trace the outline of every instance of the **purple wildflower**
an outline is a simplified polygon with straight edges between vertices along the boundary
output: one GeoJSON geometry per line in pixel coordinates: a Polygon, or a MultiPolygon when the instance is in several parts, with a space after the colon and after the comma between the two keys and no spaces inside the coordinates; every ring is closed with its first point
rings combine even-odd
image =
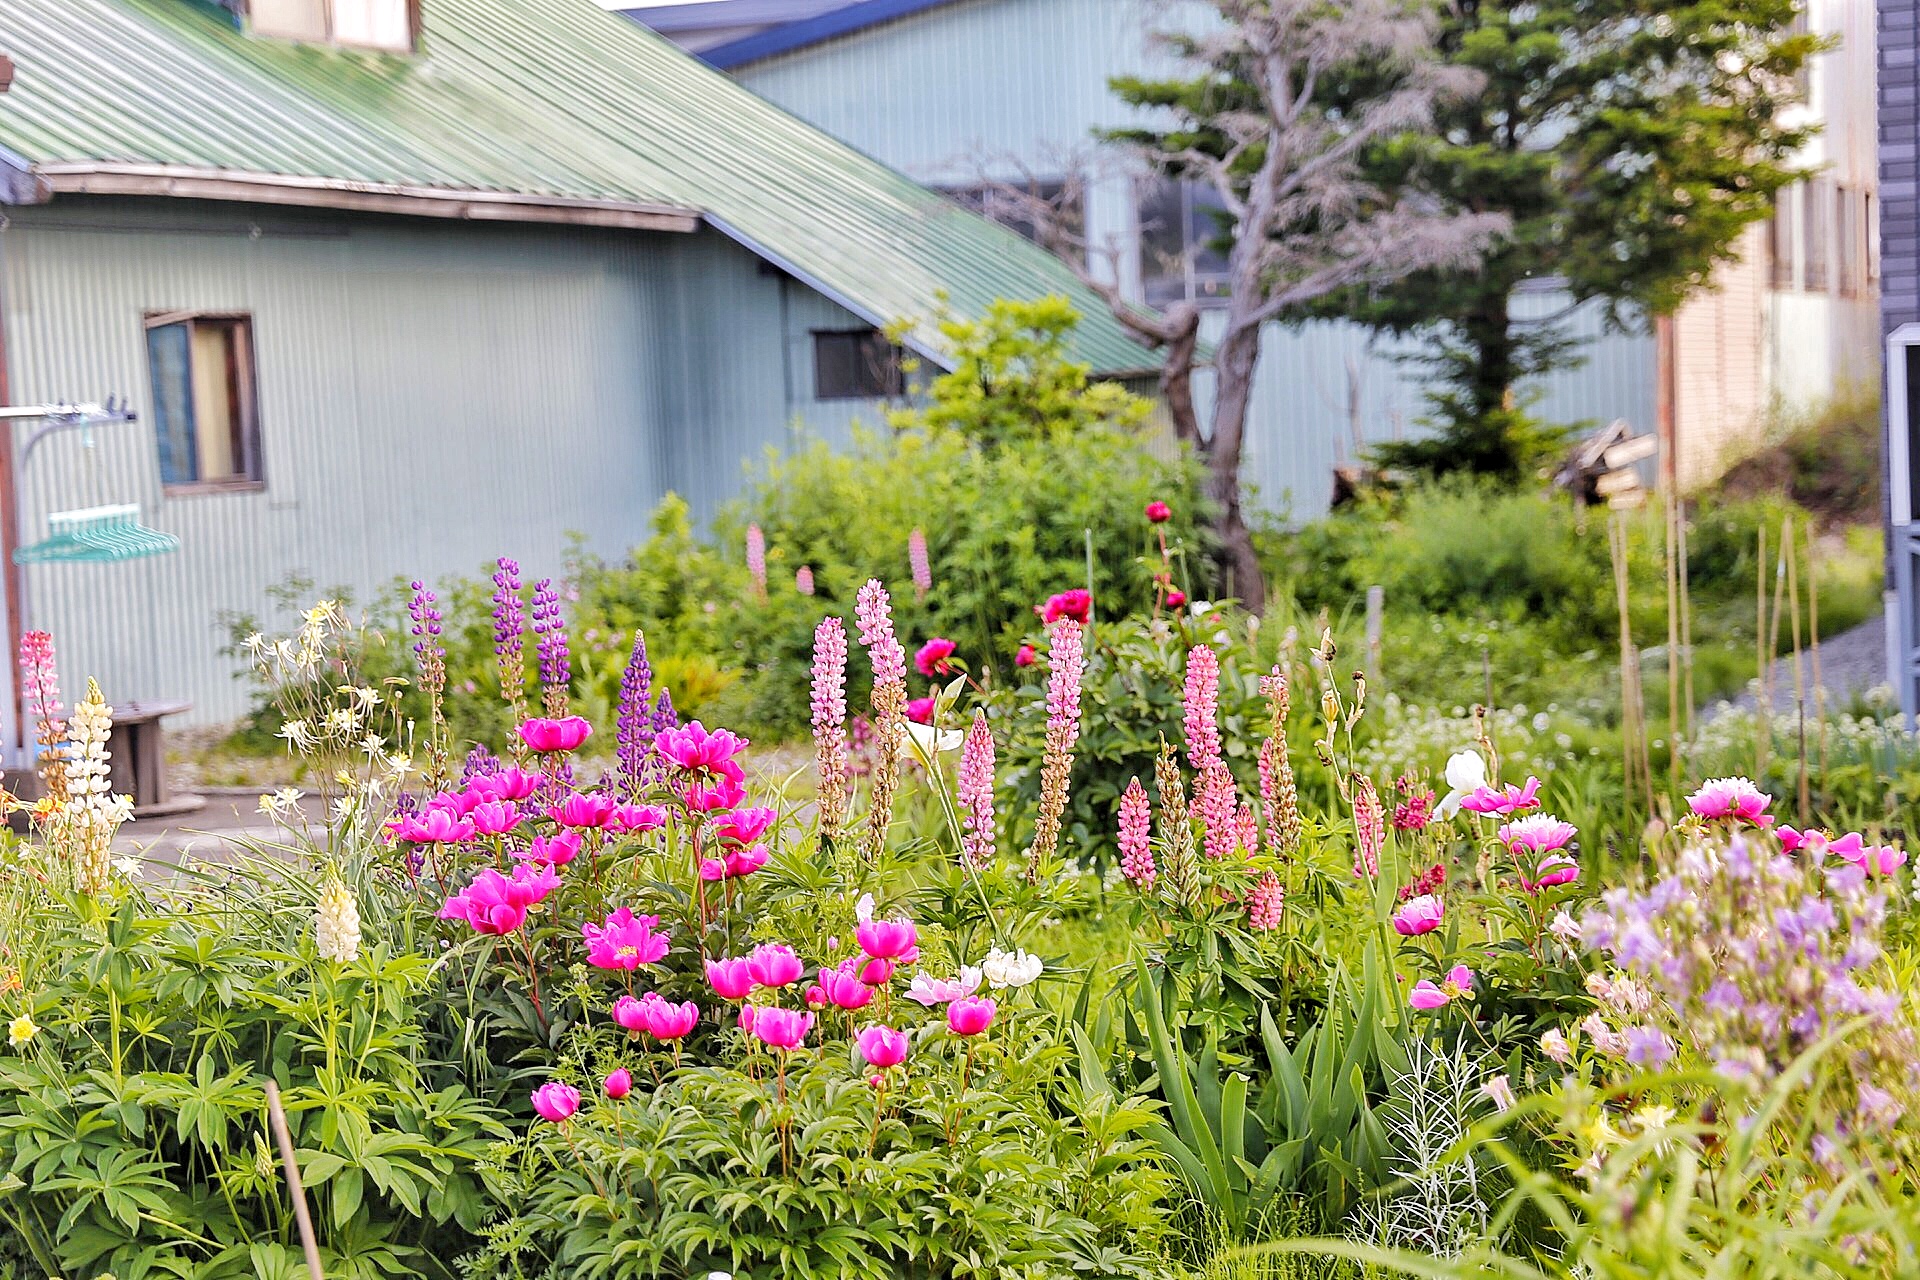
{"type": "Polygon", "coordinates": [[[644,634],[636,629],[630,658],[621,678],[617,703],[616,734],[616,753],[621,792],[629,798],[636,798],[645,785],[655,736],[650,706],[652,675],[644,634]]]}

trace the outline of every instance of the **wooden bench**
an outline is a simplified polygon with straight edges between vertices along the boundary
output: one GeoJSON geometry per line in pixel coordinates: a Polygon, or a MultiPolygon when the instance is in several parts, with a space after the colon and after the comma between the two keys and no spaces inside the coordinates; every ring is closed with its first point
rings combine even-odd
{"type": "Polygon", "coordinates": [[[205,798],[197,795],[173,795],[168,786],[163,718],[190,710],[191,704],[185,701],[116,702],[112,705],[113,721],[108,743],[112,791],[133,797],[135,818],[157,817],[192,812],[205,806],[205,798]]]}

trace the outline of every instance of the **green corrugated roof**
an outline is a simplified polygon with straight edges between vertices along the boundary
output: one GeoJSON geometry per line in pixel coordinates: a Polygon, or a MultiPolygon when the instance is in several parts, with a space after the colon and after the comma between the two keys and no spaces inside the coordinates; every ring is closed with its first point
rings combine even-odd
{"type": "Polygon", "coordinates": [[[1067,292],[1084,313],[1077,354],[1103,373],[1145,369],[1156,362],[1052,256],[788,114],[639,26],[586,0],[422,0],[421,52],[398,56],[248,37],[222,11],[194,0],[6,0],[1,39],[19,67],[13,89],[0,97],[0,144],[37,169],[99,163],[199,174],[285,175],[374,188],[497,193],[695,213],[861,314],[880,320],[913,318],[915,345],[937,354],[942,344],[930,321],[944,294],[959,314],[978,314],[994,298],[1067,292]]]}

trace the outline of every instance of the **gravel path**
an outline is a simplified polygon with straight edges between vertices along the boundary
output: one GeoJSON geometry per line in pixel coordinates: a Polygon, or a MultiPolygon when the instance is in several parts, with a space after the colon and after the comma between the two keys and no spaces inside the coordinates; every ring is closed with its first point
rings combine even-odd
{"type": "MultiPolygon", "coordinates": [[[[1821,643],[1819,655],[1821,684],[1826,689],[1826,706],[1833,710],[1845,708],[1858,696],[1887,683],[1887,668],[1884,620],[1877,617],[1821,643]]],[[[1795,677],[1793,657],[1789,655],[1776,661],[1771,672],[1773,708],[1783,713],[1794,709],[1795,677]]],[[[1717,704],[1748,712],[1758,705],[1758,695],[1752,688],[1730,703],[1717,704]]],[[[1810,713],[1814,695],[1810,654],[1802,654],[1801,664],[1810,713]]]]}

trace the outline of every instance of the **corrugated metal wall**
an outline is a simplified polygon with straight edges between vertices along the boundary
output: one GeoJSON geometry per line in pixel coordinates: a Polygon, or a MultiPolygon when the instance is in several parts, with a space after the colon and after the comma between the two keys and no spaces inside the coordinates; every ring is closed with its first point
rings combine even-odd
{"type": "Polygon", "coordinates": [[[797,410],[782,373],[782,290],[793,288],[718,234],[662,235],[318,216],[184,202],[68,201],[11,211],[0,245],[9,369],[14,402],[129,396],[142,421],[43,444],[22,480],[27,539],[42,536],[48,511],[137,500],[148,523],[181,536],[181,552],[126,564],[29,567],[30,621],[55,631],[69,682],[97,673],[110,699],[189,697],[200,721],[228,719],[244,707],[243,692],[216,651],[221,610],[262,610],[267,587],[295,572],[351,588],[363,600],[398,576],[473,571],[495,554],[518,555],[531,575],[557,571],[570,532],[615,555],[643,537],[647,513],[669,486],[682,489],[702,512],[734,490],[744,457],[783,440],[797,410]],[[246,311],[254,317],[265,488],[256,492],[164,494],[157,474],[142,314],[171,308],[246,311]]]}
{"type": "MultiPolygon", "coordinates": [[[[742,83],[863,150],[930,183],[960,185],[990,175],[1058,172],[1070,157],[1096,166],[1088,223],[1132,237],[1130,184],[1090,155],[1093,131],[1138,122],[1108,87],[1114,74],[1163,74],[1173,65],[1146,33],[1164,28],[1178,7],[1161,0],[964,0],[916,16],[740,69],[742,83]]],[[[1367,331],[1350,325],[1314,324],[1294,329],[1272,326],[1265,342],[1249,434],[1248,477],[1266,508],[1302,519],[1321,513],[1330,495],[1332,467],[1354,458],[1356,439],[1373,444],[1415,431],[1425,410],[1418,371],[1388,357],[1389,343],[1369,344],[1367,331]]],[[[1539,386],[1539,411],[1560,421],[1627,419],[1642,429],[1653,429],[1653,346],[1650,336],[1603,333],[1596,313],[1582,313],[1571,321],[1577,333],[1594,338],[1584,365],[1555,375],[1539,386]]],[[[1544,315],[1564,304],[1555,294],[1541,293],[1518,296],[1515,313],[1544,315]]],[[[1188,4],[1181,21],[1205,21],[1206,6],[1188,4]]]]}

